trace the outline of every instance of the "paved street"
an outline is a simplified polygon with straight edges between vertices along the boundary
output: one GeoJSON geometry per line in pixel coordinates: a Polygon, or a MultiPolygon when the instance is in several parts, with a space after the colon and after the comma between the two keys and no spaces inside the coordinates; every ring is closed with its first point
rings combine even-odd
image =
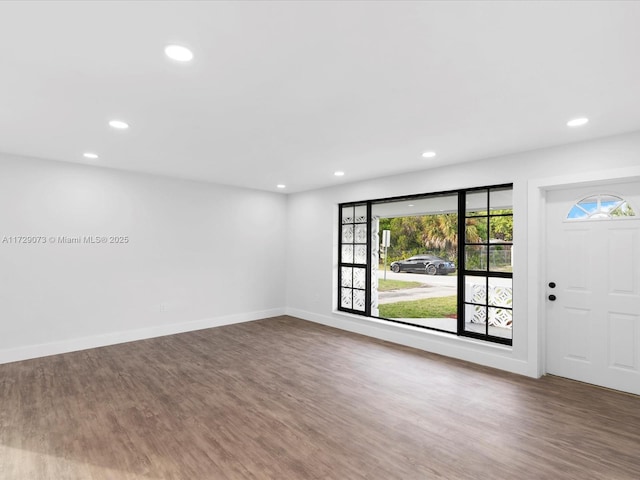
{"type": "MultiPolygon", "coordinates": [[[[457,276],[453,275],[443,276],[433,276],[424,274],[408,273],[395,273],[387,271],[386,280],[413,281],[423,283],[420,287],[378,293],[378,303],[383,304],[427,298],[440,297],[456,295],[456,291],[457,276]]],[[[378,270],[378,279],[384,279],[384,271],[378,270]]]]}

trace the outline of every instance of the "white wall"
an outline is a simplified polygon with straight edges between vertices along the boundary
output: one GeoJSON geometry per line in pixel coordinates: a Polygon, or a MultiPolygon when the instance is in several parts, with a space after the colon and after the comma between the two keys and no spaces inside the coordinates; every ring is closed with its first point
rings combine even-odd
{"type": "Polygon", "coordinates": [[[430,351],[533,376],[540,374],[540,255],[540,186],[567,183],[572,178],[597,178],[609,171],[640,166],[640,131],[627,135],[430,170],[286,196],[278,194],[124,172],[74,164],[0,155],[0,363],[108,344],[276,315],[283,313],[430,351]],[[514,238],[516,244],[514,283],[514,344],[512,348],[336,313],[337,204],[343,202],[454,189],[514,182],[514,238]],[[131,241],[125,245],[63,245],[57,244],[31,245],[2,243],[4,238],[17,235],[51,237],[85,235],[126,235],[131,241]]]}
{"type": "Polygon", "coordinates": [[[640,131],[630,134],[457,165],[290,195],[288,201],[287,268],[287,313],[302,318],[430,351],[532,376],[539,376],[541,344],[537,294],[532,299],[530,284],[545,281],[540,278],[539,231],[530,231],[530,225],[539,225],[529,214],[540,216],[540,205],[529,205],[530,200],[539,198],[533,190],[546,183],[540,179],[559,176],[596,178],[600,175],[606,177],[609,170],[640,166],[640,131]],[[514,185],[514,340],[511,348],[453,336],[335,312],[337,301],[336,285],[337,269],[337,203],[506,183],[514,185]]]}
{"type": "Polygon", "coordinates": [[[0,155],[0,363],[38,356],[281,314],[285,305],[285,252],[283,239],[286,223],[286,195],[136,174],[88,166],[0,155]],[[129,244],[43,244],[33,245],[2,243],[4,238],[18,235],[43,237],[121,235],[129,237],[129,244]]]}

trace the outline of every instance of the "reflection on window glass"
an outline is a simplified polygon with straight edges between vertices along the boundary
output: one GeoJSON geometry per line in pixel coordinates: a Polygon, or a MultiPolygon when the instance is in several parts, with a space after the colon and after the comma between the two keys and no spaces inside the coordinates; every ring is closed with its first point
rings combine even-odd
{"type": "Polygon", "coordinates": [[[467,193],[466,198],[466,216],[487,215],[488,200],[486,191],[480,191],[482,192],[467,193]]]}
{"type": "Polygon", "coordinates": [[[342,207],[342,224],[348,224],[353,223],[354,213],[354,207],[352,206],[342,207]]]}
{"type": "Polygon", "coordinates": [[[511,210],[513,203],[513,189],[490,189],[490,209],[493,214],[498,213],[494,210],[511,210]]]}

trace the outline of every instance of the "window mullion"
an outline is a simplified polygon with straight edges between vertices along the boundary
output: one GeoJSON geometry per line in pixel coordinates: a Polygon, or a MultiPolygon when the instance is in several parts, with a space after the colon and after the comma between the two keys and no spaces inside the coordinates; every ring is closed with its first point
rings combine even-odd
{"type": "Polygon", "coordinates": [[[366,256],[366,270],[365,283],[366,287],[365,294],[365,316],[371,316],[371,291],[372,277],[371,268],[375,267],[371,265],[372,247],[372,221],[373,223],[372,215],[372,206],[370,201],[366,203],[367,233],[366,256]]]}
{"type": "Polygon", "coordinates": [[[457,311],[457,335],[461,335],[464,333],[465,313],[465,288],[464,281],[466,269],[465,256],[466,226],[466,191],[460,191],[458,195],[458,250],[457,254],[458,258],[457,289],[458,300],[457,311]]]}

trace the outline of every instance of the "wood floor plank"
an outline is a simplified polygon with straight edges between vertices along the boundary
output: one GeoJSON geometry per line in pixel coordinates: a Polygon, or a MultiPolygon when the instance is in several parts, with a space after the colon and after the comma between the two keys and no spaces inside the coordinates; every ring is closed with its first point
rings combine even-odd
{"type": "Polygon", "coordinates": [[[302,480],[419,479],[579,479],[636,480],[640,478],[640,398],[554,377],[536,380],[466,363],[287,317],[276,318],[15,363],[0,366],[0,479],[12,480],[284,479],[302,480]]]}

